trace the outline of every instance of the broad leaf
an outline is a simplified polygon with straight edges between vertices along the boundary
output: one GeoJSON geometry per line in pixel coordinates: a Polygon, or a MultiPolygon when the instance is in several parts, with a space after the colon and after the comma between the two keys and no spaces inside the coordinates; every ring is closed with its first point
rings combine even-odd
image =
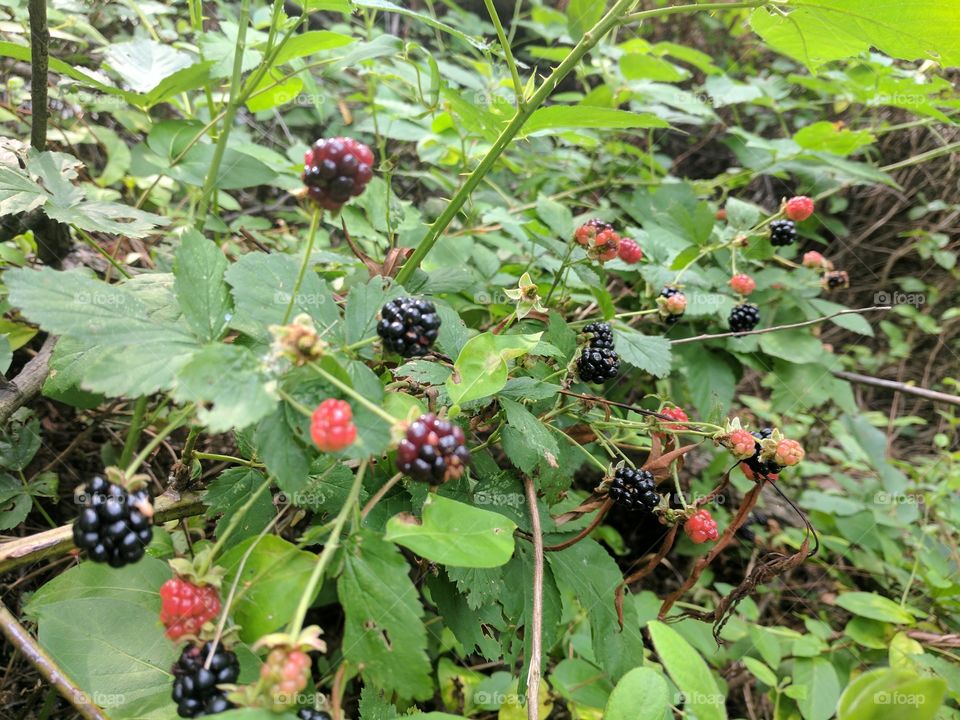
{"type": "Polygon", "coordinates": [[[525,124],[518,137],[523,137],[535,134],[548,134],[569,129],[627,129],[660,128],[669,127],[668,123],[655,115],[646,113],[638,113],[610,108],[582,105],[572,106],[556,105],[541,108],[535,111],[525,124]]]}
{"type": "Polygon", "coordinates": [[[216,341],[226,328],[231,302],[229,291],[224,281],[227,261],[221,250],[211,241],[205,238],[198,232],[191,229],[183,234],[180,246],[177,251],[174,272],[176,279],[174,287],[179,305],[185,318],[199,339],[206,341],[216,341]]]}
{"type": "Polygon", "coordinates": [[[727,716],[725,707],[726,695],[721,692],[710,669],[699,653],[673,628],[661,622],[654,621],[647,624],[658,657],[683,695],[685,712],[692,712],[700,720],[726,720],[727,716]]]}
{"type": "Polygon", "coordinates": [[[623,361],[635,367],[658,377],[664,377],[669,374],[671,365],[671,350],[669,341],[661,336],[649,336],[632,329],[624,327],[615,327],[614,332],[616,343],[616,349],[623,361]]]}
{"type": "Polygon", "coordinates": [[[473,338],[464,345],[455,364],[455,373],[447,380],[446,387],[452,403],[457,405],[489,396],[498,392],[505,386],[508,376],[507,360],[519,357],[529,352],[539,341],[542,333],[527,335],[497,335],[487,332],[473,338]]]}
{"type": "Polygon", "coordinates": [[[892,600],[874,593],[860,592],[841,593],[836,600],[837,605],[857,615],[879,621],[900,624],[911,624],[915,622],[913,615],[892,600]]]}
{"type": "Polygon", "coordinates": [[[108,44],[103,58],[133,91],[144,93],[153,90],[163,80],[174,73],[191,65],[193,61],[190,55],[164,44],[144,38],[127,42],[108,44]]]}
{"type": "Polygon", "coordinates": [[[653,669],[641,667],[631,670],[620,680],[610,695],[604,714],[604,720],[661,720],[667,715],[671,705],[668,685],[664,677],[653,669]]]}

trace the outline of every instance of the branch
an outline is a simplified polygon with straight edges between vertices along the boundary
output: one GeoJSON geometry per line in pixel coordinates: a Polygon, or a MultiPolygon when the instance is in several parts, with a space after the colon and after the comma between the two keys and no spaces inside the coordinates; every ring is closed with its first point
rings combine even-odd
{"type": "MultiPolygon", "coordinates": [[[[23,565],[49,557],[66,553],[73,548],[72,523],[26,537],[13,540],[0,544],[0,575],[23,565]]],[[[176,498],[166,493],[155,499],[154,523],[158,524],[172,520],[199,515],[204,512],[204,506],[196,495],[191,494],[176,498]]]]}
{"type": "Polygon", "coordinates": [[[30,39],[31,45],[31,144],[36,151],[41,152],[45,149],[48,112],[47,94],[49,29],[48,30],[46,0],[29,0],[30,39]]]}
{"type": "Polygon", "coordinates": [[[706,334],[685,338],[679,338],[670,341],[671,345],[678,345],[701,341],[731,337],[741,337],[749,335],[757,335],[818,324],[836,317],[849,314],[856,314],[874,311],[883,311],[890,310],[892,306],[873,306],[873,307],[843,310],[830,315],[802,322],[783,325],[743,332],[731,332],[715,334],[706,334]]]}
{"type": "Polygon", "coordinates": [[[603,503],[600,507],[593,520],[574,537],[557,544],[545,547],[544,550],[553,552],[563,550],[577,543],[591,533],[600,523],[614,502],[608,498],[603,503]]]}
{"type": "Polygon", "coordinates": [[[524,476],[524,483],[531,522],[534,550],[534,561],[531,642],[530,662],[527,679],[527,720],[539,720],[539,693],[541,677],[542,649],[543,580],[544,572],[544,546],[535,486],[530,476],[524,476]]]}
{"type": "Polygon", "coordinates": [[[49,336],[44,343],[37,355],[30,360],[13,380],[8,382],[0,378],[0,426],[4,425],[17,409],[29,402],[40,393],[49,371],[48,365],[50,356],[56,341],[55,337],[49,336]]]}
{"type": "Polygon", "coordinates": [[[943,402],[960,406],[960,396],[953,395],[900,382],[844,371],[832,371],[835,376],[855,383],[885,388],[929,399],[935,402],[943,402]]]}
{"type": "Polygon", "coordinates": [[[41,676],[53,686],[77,711],[86,720],[109,720],[90,700],[86,693],[70,680],[24,627],[18,622],[5,605],[0,604],[0,630],[10,643],[37,669],[41,676]]]}

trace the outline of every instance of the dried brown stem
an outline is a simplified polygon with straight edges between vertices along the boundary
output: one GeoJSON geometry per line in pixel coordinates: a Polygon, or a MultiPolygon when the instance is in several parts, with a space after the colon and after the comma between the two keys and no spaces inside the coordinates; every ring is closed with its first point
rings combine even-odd
{"type": "Polygon", "coordinates": [[[544,547],[544,551],[554,552],[563,550],[570,547],[589,535],[600,523],[612,505],[612,500],[608,498],[600,507],[593,520],[582,530],[574,537],[557,544],[544,547]]]}
{"type": "Polygon", "coordinates": [[[531,521],[534,550],[534,562],[531,639],[530,661],[527,679],[527,710],[528,720],[539,720],[539,693],[541,677],[542,649],[543,586],[544,568],[544,546],[535,486],[532,478],[524,475],[524,483],[531,521]]]}

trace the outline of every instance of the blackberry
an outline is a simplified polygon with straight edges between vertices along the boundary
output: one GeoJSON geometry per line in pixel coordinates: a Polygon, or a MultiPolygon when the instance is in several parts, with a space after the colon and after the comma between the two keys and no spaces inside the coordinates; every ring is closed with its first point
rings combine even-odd
{"type": "Polygon", "coordinates": [[[770,241],[773,246],[786,246],[794,243],[797,239],[797,233],[795,223],[791,220],[775,220],[770,223],[770,241]]]}
{"type": "Polygon", "coordinates": [[[606,232],[614,232],[614,227],[613,225],[598,218],[594,218],[581,225],[575,232],[575,240],[580,244],[587,247],[600,234],[606,232]]]}
{"type": "Polygon", "coordinates": [[[609,324],[602,322],[598,322],[589,324],[583,328],[583,333],[591,335],[589,343],[591,348],[614,348],[613,332],[609,324]]]}
{"type": "Polygon", "coordinates": [[[620,367],[619,355],[612,348],[604,347],[597,347],[592,345],[583,349],[577,363],[578,374],[581,380],[588,383],[602,384],[618,375],[620,367]]]}
{"type": "Polygon", "coordinates": [[[332,716],[328,713],[324,711],[311,708],[301,708],[297,713],[297,718],[300,720],[332,720],[332,716]]]}
{"type": "Polygon", "coordinates": [[[660,497],[656,492],[656,485],[653,475],[648,471],[624,467],[616,470],[615,475],[608,492],[611,499],[616,503],[629,509],[642,510],[646,513],[651,513],[660,504],[660,497]]]}
{"type": "Polygon", "coordinates": [[[743,303],[734,307],[729,314],[729,327],[732,332],[737,333],[753,330],[757,325],[760,319],[759,307],[750,303],[743,303]]]}
{"type": "Polygon", "coordinates": [[[667,286],[662,289],[658,301],[661,316],[664,321],[669,324],[674,324],[681,318],[685,311],[686,305],[686,298],[685,294],[675,287],[667,286]]]}
{"type": "Polygon", "coordinates": [[[236,683],[239,675],[239,663],[235,654],[220,645],[213,646],[212,640],[202,645],[187,645],[171,670],[174,677],[172,699],[177,705],[177,712],[180,717],[191,718],[221,713],[234,707],[233,703],[226,699],[226,691],[219,689],[218,685],[236,683]],[[204,667],[213,647],[213,654],[208,668],[204,667]]]}
{"type": "Polygon", "coordinates": [[[360,195],[372,178],[374,157],[370,147],[351,138],[337,137],[317,140],[311,148],[306,151],[304,161],[305,166],[302,179],[308,189],[308,196],[324,209],[337,210],[352,197],[360,195]]]}
{"type": "Polygon", "coordinates": [[[399,443],[397,453],[397,463],[399,470],[417,480],[432,482],[443,482],[460,477],[470,459],[469,452],[465,445],[465,438],[462,428],[448,421],[440,419],[433,414],[425,414],[409,425],[404,438],[399,443]]]}
{"type": "Polygon", "coordinates": [[[824,274],[823,281],[827,288],[831,290],[834,290],[842,287],[845,288],[849,287],[849,274],[845,271],[839,270],[841,271],[832,271],[824,274]]]}
{"type": "Polygon", "coordinates": [[[771,428],[764,428],[759,431],[750,433],[759,441],[753,455],[743,461],[754,474],[758,478],[767,479],[771,476],[777,475],[782,470],[781,466],[771,460],[765,461],[761,460],[760,456],[762,449],[759,442],[770,437],[773,431],[771,428]]]}
{"type": "Polygon", "coordinates": [[[381,309],[377,332],[382,339],[385,347],[405,357],[425,356],[436,339],[441,325],[441,320],[433,303],[427,300],[408,297],[401,297],[386,303],[381,309]]]}
{"type": "Polygon", "coordinates": [[[149,495],[145,490],[129,492],[119,485],[97,476],[86,485],[82,510],[73,525],[73,537],[76,547],[87,551],[89,558],[96,562],[105,562],[116,568],[141,560],[152,538],[152,508],[149,495]]]}

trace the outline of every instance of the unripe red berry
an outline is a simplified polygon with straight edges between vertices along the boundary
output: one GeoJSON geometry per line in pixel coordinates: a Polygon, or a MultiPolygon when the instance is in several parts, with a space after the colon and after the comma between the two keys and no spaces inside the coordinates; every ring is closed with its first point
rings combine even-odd
{"type": "MultiPolygon", "coordinates": [[[[679,407],[668,407],[661,410],[660,414],[673,420],[687,422],[689,418],[685,411],[679,407]]],[[[685,429],[685,425],[671,424],[667,424],[665,427],[670,430],[675,431],[681,431],[685,429]]]]}
{"type": "Polygon", "coordinates": [[[796,222],[806,220],[814,212],[814,203],[812,199],[806,196],[795,196],[786,201],[784,207],[784,211],[787,218],[796,222]]]}
{"type": "Polygon", "coordinates": [[[774,456],[774,461],[778,464],[784,466],[793,466],[799,464],[804,458],[805,452],[799,442],[787,439],[783,439],[777,444],[774,456]]]}
{"type": "Polygon", "coordinates": [[[357,432],[356,427],[352,422],[352,410],[348,402],[338,399],[328,398],[317,407],[312,416],[311,429],[311,436],[314,442],[321,451],[328,452],[337,452],[349,446],[355,441],[357,432]]]}
{"type": "Polygon", "coordinates": [[[831,265],[829,263],[822,254],[816,251],[808,251],[803,255],[802,262],[802,266],[812,269],[822,269],[827,268],[831,265]]]}
{"type": "Polygon", "coordinates": [[[261,677],[266,684],[269,693],[274,704],[280,707],[296,704],[298,694],[305,688],[309,680],[311,661],[309,655],[299,649],[292,649],[284,647],[278,647],[271,650],[261,668],[261,677]]]}
{"type": "Polygon", "coordinates": [[[733,454],[739,458],[745,458],[752,457],[755,453],[757,442],[755,437],[749,432],[743,429],[739,429],[730,433],[727,439],[727,445],[733,454]]]}
{"type": "Polygon", "coordinates": [[[161,599],[160,618],[166,629],[166,636],[175,641],[184,635],[197,635],[205,623],[215,618],[220,613],[221,603],[217,589],[210,585],[196,585],[182,577],[173,577],[162,585],[159,592],[161,599]]]}
{"type": "Polygon", "coordinates": [[[715,216],[718,221],[726,221],[728,216],[726,208],[721,208],[716,211],[715,216]]]}
{"type": "Polygon", "coordinates": [[[730,287],[739,294],[746,296],[753,292],[756,288],[756,283],[749,275],[741,273],[733,276],[729,282],[730,287]]]}
{"type": "Polygon", "coordinates": [[[718,539],[719,535],[717,523],[706,509],[700,509],[687,519],[684,525],[684,530],[694,543],[699,544],[709,541],[714,541],[718,539]]]}
{"type": "Polygon", "coordinates": [[[618,254],[621,260],[629,264],[634,264],[640,261],[643,256],[642,250],[637,242],[630,238],[621,238],[618,254]]]}

